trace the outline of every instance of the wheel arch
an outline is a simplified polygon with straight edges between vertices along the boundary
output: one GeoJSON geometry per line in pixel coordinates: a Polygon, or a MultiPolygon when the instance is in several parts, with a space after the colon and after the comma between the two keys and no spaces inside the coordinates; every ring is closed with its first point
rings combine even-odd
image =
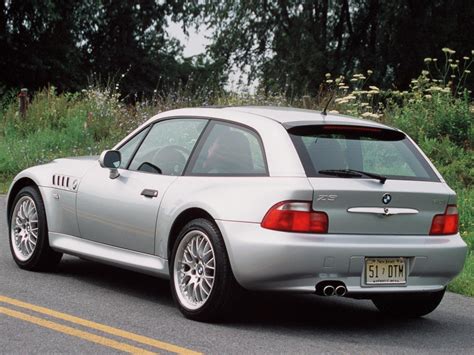
{"type": "Polygon", "coordinates": [[[167,251],[167,259],[171,261],[171,255],[172,249],[181,229],[190,221],[199,218],[203,218],[215,223],[215,220],[210,213],[205,210],[201,208],[196,207],[192,207],[187,209],[183,211],[178,215],[174,221],[170,230],[168,238],[167,251]]]}
{"type": "Polygon", "coordinates": [[[7,199],[7,209],[6,207],[7,219],[8,227],[10,227],[10,221],[9,217],[11,212],[13,202],[16,196],[20,190],[27,186],[32,186],[39,190],[40,195],[42,193],[41,192],[38,187],[38,185],[32,178],[28,177],[22,177],[14,182],[14,183],[10,188],[7,199]]]}

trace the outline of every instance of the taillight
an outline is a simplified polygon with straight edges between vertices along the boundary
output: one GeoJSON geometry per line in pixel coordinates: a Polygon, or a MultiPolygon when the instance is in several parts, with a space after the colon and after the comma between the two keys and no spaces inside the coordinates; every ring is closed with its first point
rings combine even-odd
{"type": "Polygon", "coordinates": [[[299,232],[308,233],[327,233],[328,229],[328,217],[326,213],[322,212],[313,211],[311,202],[287,201],[283,201],[273,206],[266,214],[261,224],[263,228],[281,231],[299,232]]]}
{"type": "Polygon", "coordinates": [[[456,205],[448,205],[444,214],[435,215],[433,219],[430,231],[430,235],[443,235],[456,234],[458,231],[458,223],[459,219],[458,212],[456,205]]]}

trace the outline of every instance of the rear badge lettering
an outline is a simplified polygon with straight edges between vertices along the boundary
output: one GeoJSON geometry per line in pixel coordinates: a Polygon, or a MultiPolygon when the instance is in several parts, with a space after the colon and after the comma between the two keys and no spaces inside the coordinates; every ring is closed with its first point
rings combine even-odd
{"type": "Polygon", "coordinates": [[[318,195],[317,200],[318,201],[333,201],[339,196],[337,195],[318,195]]]}

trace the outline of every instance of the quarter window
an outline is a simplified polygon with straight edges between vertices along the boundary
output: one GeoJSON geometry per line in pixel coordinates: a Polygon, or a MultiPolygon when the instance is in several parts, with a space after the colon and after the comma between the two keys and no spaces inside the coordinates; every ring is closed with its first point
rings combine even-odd
{"type": "Polygon", "coordinates": [[[211,175],[250,176],[263,176],[267,175],[267,171],[262,146],[259,138],[256,133],[243,127],[235,125],[222,123],[214,123],[191,169],[191,175],[211,175]]]}
{"type": "Polygon", "coordinates": [[[192,151],[208,120],[200,119],[173,119],[159,122],[153,125],[134,157],[130,165],[129,169],[139,171],[168,175],[181,175],[192,151]]]}
{"type": "Polygon", "coordinates": [[[121,161],[120,168],[127,168],[134,151],[135,151],[138,145],[142,140],[148,130],[149,129],[145,129],[143,130],[137,134],[121,147],[117,150],[119,150],[121,154],[121,161]]]}

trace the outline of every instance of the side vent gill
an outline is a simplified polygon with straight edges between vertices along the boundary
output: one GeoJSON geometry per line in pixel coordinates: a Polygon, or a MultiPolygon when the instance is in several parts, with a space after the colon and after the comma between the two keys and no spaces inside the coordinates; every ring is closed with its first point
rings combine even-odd
{"type": "Polygon", "coordinates": [[[70,190],[74,190],[73,183],[74,178],[67,176],[58,174],[54,174],[52,177],[52,185],[56,187],[70,190]]]}

